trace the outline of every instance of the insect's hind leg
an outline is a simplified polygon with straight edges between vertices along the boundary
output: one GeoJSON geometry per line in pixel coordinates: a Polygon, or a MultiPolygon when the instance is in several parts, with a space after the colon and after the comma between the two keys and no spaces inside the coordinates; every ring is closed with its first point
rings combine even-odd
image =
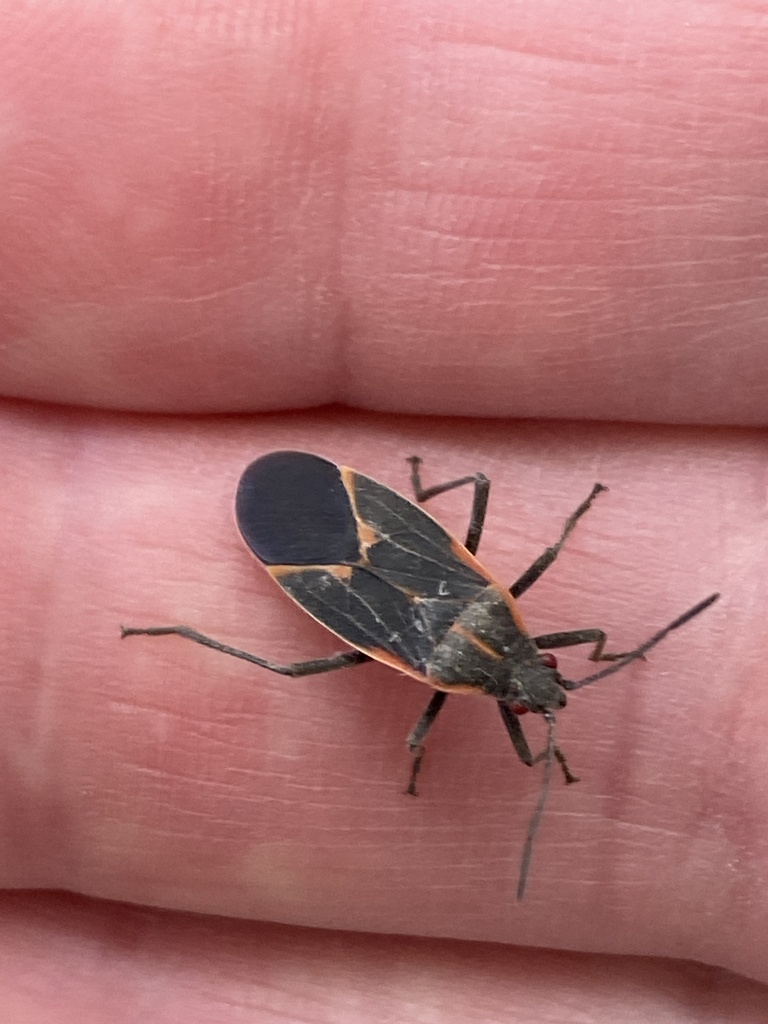
{"type": "Polygon", "coordinates": [[[482,473],[477,473],[426,488],[421,484],[420,467],[423,460],[417,456],[412,456],[407,459],[411,466],[411,481],[417,502],[422,503],[435,496],[468,484],[474,484],[473,503],[465,542],[465,546],[472,554],[476,553],[483,529],[487,508],[490,485],[489,479],[482,473]]]}
{"type": "Polygon", "coordinates": [[[436,691],[418,722],[409,735],[407,741],[409,749],[414,758],[409,783],[405,793],[413,796],[417,795],[416,783],[417,777],[420,771],[425,752],[423,742],[437,716],[444,704],[448,694],[443,691],[436,691]]]}
{"type": "Polygon", "coordinates": [[[588,511],[597,495],[608,489],[603,485],[597,482],[588,496],[565,522],[559,538],[555,544],[547,548],[526,571],[510,586],[509,591],[514,598],[519,597],[532,586],[557,558],[566,540],[582,516],[588,511]]]}
{"type": "Polygon", "coordinates": [[[243,660],[279,674],[294,677],[313,675],[360,664],[371,660],[370,656],[356,650],[341,652],[335,655],[323,658],[289,664],[278,664],[240,649],[229,646],[186,626],[170,626],[168,627],[151,627],[145,628],[121,627],[121,637],[140,635],[154,636],[177,635],[220,652],[243,660]]]}

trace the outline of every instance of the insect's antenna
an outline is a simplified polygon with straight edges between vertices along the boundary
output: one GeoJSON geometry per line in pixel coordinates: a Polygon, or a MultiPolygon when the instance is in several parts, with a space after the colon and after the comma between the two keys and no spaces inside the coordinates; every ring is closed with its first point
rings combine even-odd
{"type": "Polygon", "coordinates": [[[550,789],[553,764],[555,753],[555,717],[552,711],[546,710],[542,713],[548,727],[544,775],[537,804],[530,821],[527,834],[522,857],[517,890],[517,898],[520,902],[524,897],[532,856],[533,843],[541,821],[550,789]]]}
{"type": "Polygon", "coordinates": [[[699,614],[715,602],[721,596],[717,592],[699,603],[650,638],[629,654],[609,667],[575,682],[562,680],[561,685],[568,691],[577,689],[604,678],[620,670],[633,661],[642,658],[646,652],[653,648],[671,632],[683,625],[699,614]]]}

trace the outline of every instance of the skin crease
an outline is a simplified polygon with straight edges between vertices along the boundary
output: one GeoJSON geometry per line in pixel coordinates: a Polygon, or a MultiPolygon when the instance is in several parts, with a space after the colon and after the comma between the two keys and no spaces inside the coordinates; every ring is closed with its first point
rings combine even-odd
{"type": "MultiPolygon", "coordinates": [[[[0,157],[0,563],[0,683],[0,874],[7,889],[0,918],[0,991],[14,1021],[285,1021],[572,1021],[753,1022],[766,1020],[766,683],[764,663],[768,350],[763,339],[766,16],[759,3],[409,3],[8,5],[0,12],[3,145],[0,157]],[[481,559],[509,582],[539,554],[596,480],[608,485],[556,564],[520,605],[533,632],[603,625],[614,649],[633,645],[715,589],[723,600],[626,672],[571,697],[557,735],[582,783],[566,788],[556,779],[537,844],[526,902],[513,901],[519,857],[541,774],[517,763],[492,703],[454,697],[430,738],[418,802],[405,798],[405,736],[430,696],[426,687],[374,665],[311,680],[285,680],[174,638],[119,640],[119,625],[186,624],[281,661],[332,654],[341,645],[294,608],[243,550],[231,520],[234,485],[248,460],[277,447],[309,448],[408,492],[405,455],[423,454],[426,484],[481,469],[494,481],[481,559]]],[[[470,499],[461,492],[436,499],[429,508],[460,535],[470,499]]],[[[592,667],[577,650],[558,659],[575,679],[592,667]]],[[[524,720],[535,747],[544,733],[524,720]]]]}

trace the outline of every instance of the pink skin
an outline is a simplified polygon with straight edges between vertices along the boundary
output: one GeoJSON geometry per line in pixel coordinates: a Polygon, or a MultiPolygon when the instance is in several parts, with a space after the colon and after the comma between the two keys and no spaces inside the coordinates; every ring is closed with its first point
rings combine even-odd
{"type": "MultiPolygon", "coordinates": [[[[732,3],[397,3],[343,6],[334,1],[301,7],[258,4],[7,5],[0,15],[0,239],[0,466],[0,680],[0,870],[8,890],[0,917],[0,993],[13,1022],[391,1021],[420,1013],[442,1021],[536,1022],[590,1012],[594,1021],[764,1022],[768,947],[768,794],[765,493],[768,348],[764,343],[766,22],[759,6],[732,3]],[[376,664],[309,680],[282,679],[175,638],[119,640],[119,626],[185,623],[277,661],[325,655],[343,646],[291,605],[241,547],[230,514],[235,483],[247,460],[279,446],[313,449],[407,491],[406,455],[423,454],[426,483],[481,469],[494,480],[482,561],[510,582],[544,548],[596,479],[608,485],[558,563],[520,604],[532,632],[604,625],[616,650],[636,643],[716,588],[724,599],[625,673],[572,696],[557,735],[582,783],[554,789],[536,847],[526,903],[514,903],[518,859],[541,774],[517,763],[491,702],[454,697],[430,738],[418,801],[407,799],[405,738],[431,691],[376,664]],[[332,401],[352,408],[288,413],[332,401]]],[[[470,495],[436,498],[431,509],[460,534],[470,495]]],[[[561,669],[576,678],[590,669],[579,651],[558,654],[561,669]]],[[[544,733],[530,714],[523,723],[536,746],[544,733]]]]}

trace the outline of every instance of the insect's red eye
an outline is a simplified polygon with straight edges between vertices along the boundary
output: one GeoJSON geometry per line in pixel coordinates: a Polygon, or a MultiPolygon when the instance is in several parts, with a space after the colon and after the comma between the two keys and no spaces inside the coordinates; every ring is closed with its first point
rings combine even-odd
{"type": "Polygon", "coordinates": [[[557,660],[555,656],[549,652],[542,652],[540,655],[540,659],[545,666],[552,669],[557,669],[557,660]]]}

